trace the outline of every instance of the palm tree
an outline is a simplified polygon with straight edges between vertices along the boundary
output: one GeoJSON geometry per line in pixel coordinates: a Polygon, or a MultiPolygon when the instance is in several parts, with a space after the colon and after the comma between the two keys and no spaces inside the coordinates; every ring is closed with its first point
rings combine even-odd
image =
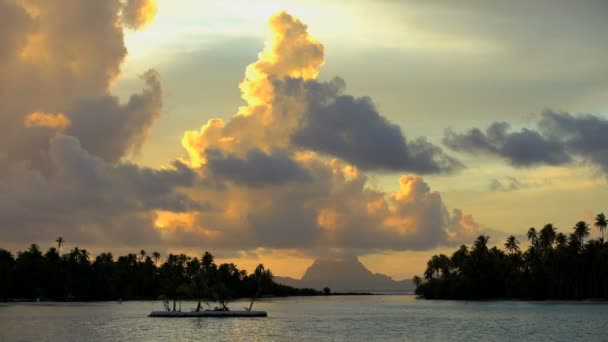
{"type": "Polygon", "coordinates": [[[481,235],[474,241],[473,247],[474,245],[473,252],[473,253],[480,254],[484,254],[488,251],[487,244],[489,240],[489,236],[481,235]]]}
{"type": "Polygon", "coordinates": [[[540,246],[544,252],[545,251],[550,250],[552,247],[556,237],[556,228],[551,224],[546,224],[541,230],[540,232],[539,241],[540,246]]]}
{"type": "Polygon", "coordinates": [[[589,227],[587,223],[583,221],[580,221],[575,224],[574,228],[575,234],[578,238],[580,241],[582,246],[584,243],[584,238],[590,235],[590,231],[589,227]]]}
{"type": "Polygon", "coordinates": [[[152,257],[155,261],[155,266],[157,265],[158,261],[159,260],[161,256],[159,252],[155,251],[152,253],[152,257]]]}
{"type": "Polygon", "coordinates": [[[558,248],[564,248],[567,246],[568,240],[567,236],[563,233],[562,234],[561,232],[557,234],[555,239],[558,248]]]}
{"type": "Polygon", "coordinates": [[[510,252],[511,254],[515,254],[515,253],[520,251],[519,245],[519,241],[517,239],[514,235],[510,235],[507,239],[505,245],[506,250],[510,252]]]}
{"type": "Polygon", "coordinates": [[[437,255],[434,255],[431,259],[427,261],[427,267],[424,273],[424,277],[429,280],[434,278],[434,277],[439,271],[439,259],[437,255]]]}
{"type": "Polygon", "coordinates": [[[140,261],[141,262],[143,261],[146,255],[146,254],[145,250],[141,249],[139,253],[140,261]]]}
{"type": "Polygon", "coordinates": [[[272,284],[272,280],[273,276],[270,270],[266,270],[262,264],[259,264],[256,268],[254,272],[251,276],[254,281],[255,285],[255,290],[251,299],[250,304],[246,311],[251,311],[255,300],[268,288],[268,286],[272,284]]]}
{"type": "Polygon", "coordinates": [[[422,278],[418,276],[414,276],[412,279],[413,282],[416,287],[419,287],[422,283],[422,278]]]}
{"type": "Polygon", "coordinates": [[[527,237],[528,239],[532,244],[532,245],[536,246],[538,242],[538,233],[534,227],[530,227],[527,233],[527,237]]]}
{"type": "Polygon", "coordinates": [[[594,225],[599,229],[602,235],[602,243],[604,240],[604,231],[607,227],[608,225],[608,221],[605,216],[604,213],[601,213],[596,216],[594,225]]]}
{"type": "Polygon", "coordinates": [[[58,245],[57,251],[59,254],[61,246],[64,244],[65,241],[61,236],[57,238],[56,241],[58,245]]]}

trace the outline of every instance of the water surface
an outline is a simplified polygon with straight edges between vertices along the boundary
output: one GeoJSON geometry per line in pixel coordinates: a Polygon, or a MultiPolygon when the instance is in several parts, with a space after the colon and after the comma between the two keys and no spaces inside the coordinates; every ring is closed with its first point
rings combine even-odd
{"type": "MultiPolygon", "coordinates": [[[[507,301],[471,302],[418,300],[411,296],[355,296],[279,298],[260,301],[253,308],[268,311],[269,318],[147,318],[148,312],[162,308],[159,302],[53,303],[0,304],[0,341],[215,341],[360,341],[379,340],[412,341],[607,341],[608,303],[600,302],[529,302],[507,301]]],[[[239,302],[230,304],[233,309],[240,309],[246,303],[239,302]]],[[[195,304],[184,302],[181,310],[189,310],[195,304]]]]}

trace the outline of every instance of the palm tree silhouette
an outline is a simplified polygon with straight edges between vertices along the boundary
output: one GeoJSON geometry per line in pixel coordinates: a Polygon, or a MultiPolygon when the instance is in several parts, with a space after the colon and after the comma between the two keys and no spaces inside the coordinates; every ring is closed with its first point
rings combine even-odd
{"type": "Polygon", "coordinates": [[[551,224],[547,224],[540,230],[539,242],[541,249],[546,252],[546,251],[551,250],[556,237],[556,228],[551,224]]]}
{"type": "Polygon", "coordinates": [[[152,258],[154,259],[155,263],[156,266],[158,262],[158,260],[159,260],[161,256],[159,252],[155,251],[152,254],[152,258]]]}
{"type": "Polygon", "coordinates": [[[139,253],[140,261],[141,262],[143,262],[144,258],[145,258],[146,254],[145,250],[141,249],[139,253]]]}
{"type": "Polygon", "coordinates": [[[601,213],[596,216],[594,225],[599,229],[602,235],[602,243],[604,240],[604,231],[608,225],[608,221],[605,216],[604,213],[601,213]]]}
{"type": "Polygon", "coordinates": [[[272,280],[273,276],[271,270],[266,270],[262,264],[259,264],[256,268],[254,272],[251,277],[254,281],[256,288],[254,293],[251,299],[250,304],[246,311],[251,311],[255,300],[261,295],[266,288],[272,284],[272,280]]]}
{"type": "Polygon", "coordinates": [[[64,244],[65,241],[61,236],[57,238],[56,241],[58,245],[57,251],[59,254],[61,246],[64,244]]]}
{"type": "Polygon", "coordinates": [[[530,242],[531,242],[533,246],[536,246],[538,243],[538,233],[534,227],[530,227],[527,233],[527,237],[530,242]]]}
{"type": "Polygon", "coordinates": [[[412,279],[413,282],[416,287],[418,287],[422,284],[422,280],[421,277],[417,276],[414,276],[412,279]]]}
{"type": "Polygon", "coordinates": [[[473,246],[474,246],[473,252],[477,252],[478,253],[483,254],[488,251],[487,244],[488,243],[490,236],[480,235],[474,242],[473,246]]]}
{"type": "Polygon", "coordinates": [[[582,246],[584,243],[584,238],[590,235],[590,231],[589,227],[587,223],[583,221],[580,221],[575,224],[574,228],[575,234],[578,238],[580,241],[582,246]]]}
{"type": "Polygon", "coordinates": [[[555,240],[558,248],[562,248],[562,249],[566,247],[568,242],[568,238],[567,237],[564,233],[561,232],[557,234],[555,240]]]}
{"type": "Polygon", "coordinates": [[[519,245],[519,241],[517,239],[514,235],[510,235],[507,239],[505,245],[504,245],[507,251],[508,251],[512,254],[514,254],[520,251],[519,245]]]}

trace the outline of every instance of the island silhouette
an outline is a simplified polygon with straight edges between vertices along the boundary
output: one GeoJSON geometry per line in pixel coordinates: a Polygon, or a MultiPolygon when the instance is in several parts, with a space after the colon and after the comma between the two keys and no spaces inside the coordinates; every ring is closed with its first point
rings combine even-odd
{"type": "Polygon", "coordinates": [[[403,293],[413,293],[415,287],[412,280],[408,279],[397,281],[386,275],[378,273],[373,273],[369,270],[360,262],[356,256],[343,256],[339,257],[328,257],[316,259],[310,267],[306,270],[301,279],[296,279],[288,277],[281,277],[277,276],[273,279],[278,283],[297,288],[305,288],[322,289],[326,287],[330,288],[333,292],[357,293],[390,293],[394,292],[403,293]]]}
{"type": "Polygon", "coordinates": [[[442,254],[433,256],[428,262],[423,278],[415,277],[417,295],[429,299],[484,299],[511,298],[540,300],[545,299],[608,299],[608,245],[604,239],[604,232],[608,224],[605,214],[596,215],[594,225],[600,232],[602,237],[595,239],[589,239],[591,227],[586,221],[580,221],[575,224],[569,234],[559,232],[553,224],[546,224],[539,230],[533,227],[529,228],[525,235],[529,243],[526,249],[522,250],[518,238],[513,235],[509,236],[504,243],[504,250],[494,247],[488,247],[490,236],[480,235],[470,247],[463,245],[450,256],[442,254]]]}

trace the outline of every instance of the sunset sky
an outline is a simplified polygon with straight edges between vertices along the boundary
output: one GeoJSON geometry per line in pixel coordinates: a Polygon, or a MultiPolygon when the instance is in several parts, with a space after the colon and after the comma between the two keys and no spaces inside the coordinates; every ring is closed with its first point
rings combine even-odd
{"type": "Polygon", "coordinates": [[[299,277],[315,258],[356,254],[370,270],[400,279],[422,273],[431,254],[448,251],[485,233],[501,248],[506,236],[515,233],[523,243],[526,229],[554,222],[560,231],[570,231],[574,223],[608,210],[608,56],[606,12],[606,1],[465,1],[307,1],[107,0],[0,0],[0,183],[0,247],[18,251],[35,242],[48,249],[62,235],[68,248],[83,246],[94,253],[109,250],[117,254],[143,249],[199,255],[205,250],[248,269],[261,261],[278,275],[299,277]]]}

